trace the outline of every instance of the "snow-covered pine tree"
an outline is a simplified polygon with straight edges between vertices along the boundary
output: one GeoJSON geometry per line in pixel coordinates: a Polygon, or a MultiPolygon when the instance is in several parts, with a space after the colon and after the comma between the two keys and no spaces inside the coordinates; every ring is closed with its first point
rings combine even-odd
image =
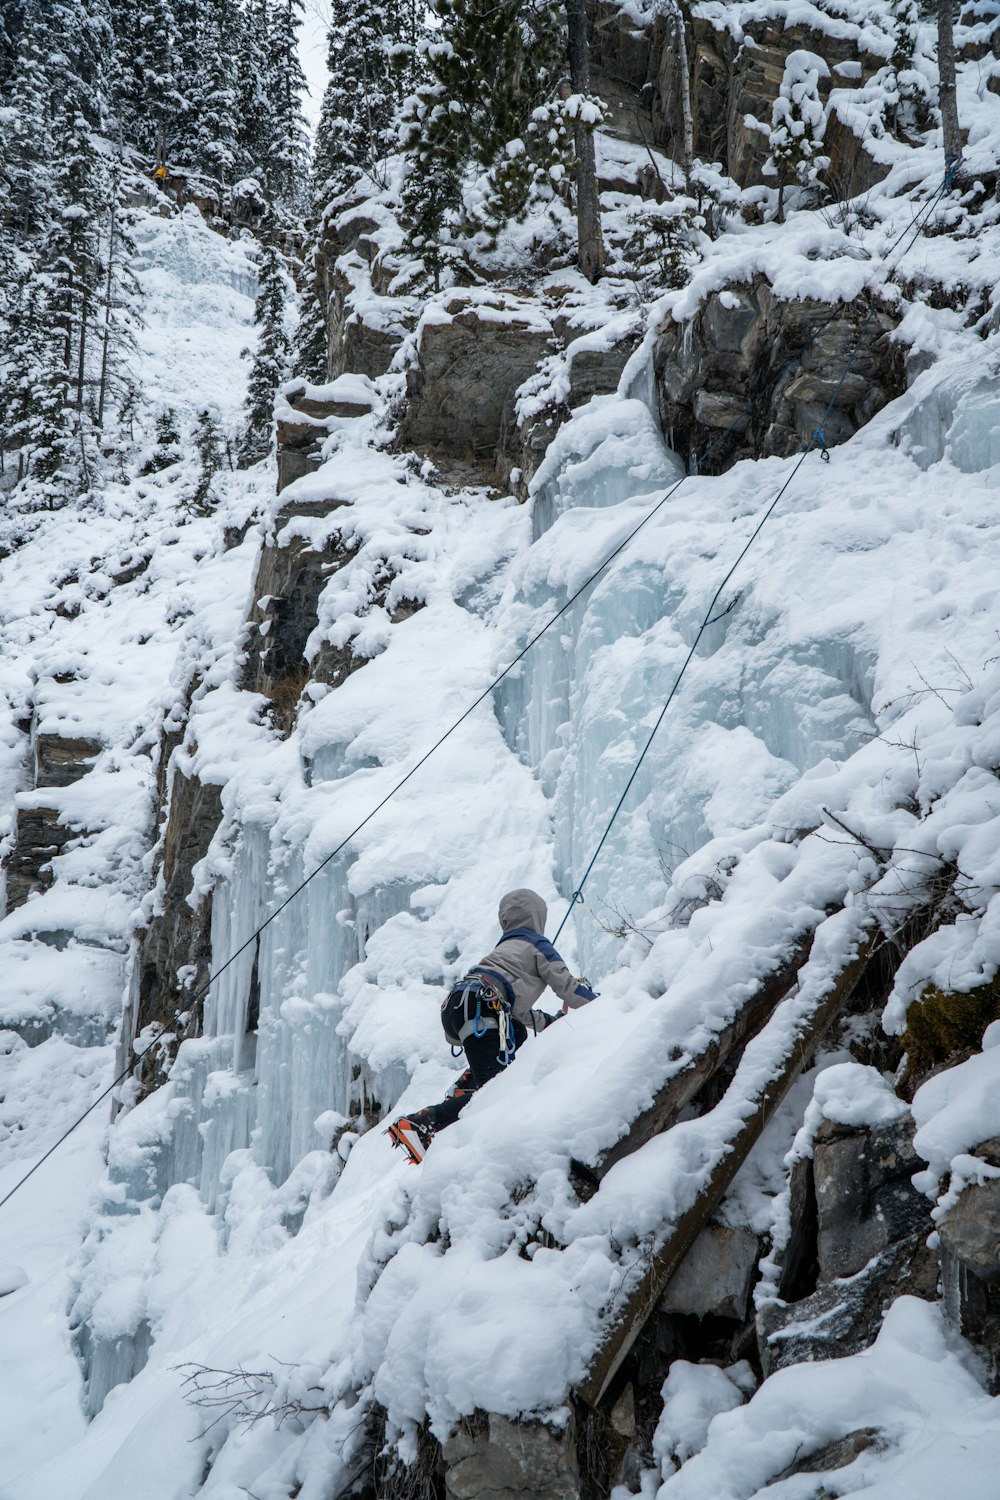
{"type": "Polygon", "coordinates": [[[470,166],[481,172],[474,220],[492,230],[523,213],[533,192],[549,193],[564,174],[569,134],[555,93],[566,62],[566,27],[561,9],[548,0],[435,0],[436,27],[427,31],[421,43],[424,77],[403,107],[400,143],[410,162],[404,190],[404,210],[410,243],[437,282],[448,253],[448,243],[459,216],[464,175],[470,166]]]}
{"type": "MultiPolygon", "coordinates": [[[[868,87],[875,92],[879,102],[882,124],[894,135],[906,137],[910,132],[926,130],[931,125],[933,96],[929,80],[917,67],[916,58],[920,12],[918,0],[896,0],[893,10],[893,53],[888,63],[875,74],[868,87]]],[[[879,133],[879,122],[875,121],[876,133],[879,133]]]]}
{"type": "Polygon", "coordinates": [[[103,433],[109,414],[127,403],[135,406],[138,400],[134,376],[137,354],[136,332],[140,323],[141,292],[132,267],[135,259],[136,245],[132,233],[132,215],[124,202],[124,170],[120,160],[116,160],[109,171],[107,200],[101,228],[101,280],[97,335],[99,354],[96,379],[95,418],[98,431],[103,433]]]}
{"type": "Polygon", "coordinates": [[[295,372],[313,383],[324,383],[328,374],[328,335],[316,265],[316,259],[314,251],[305,268],[305,283],[299,297],[298,318],[294,343],[293,364],[295,372]]]}
{"type": "Polygon", "coordinates": [[[16,67],[20,45],[20,40],[25,18],[25,0],[4,0],[4,4],[0,7],[0,102],[4,99],[9,90],[16,67]]]}
{"type": "Polygon", "coordinates": [[[239,453],[240,463],[249,465],[269,453],[272,441],[274,399],[278,387],[288,377],[291,345],[286,328],[286,314],[292,295],[292,285],[281,254],[271,241],[262,244],[255,312],[257,339],[249,375],[246,408],[246,425],[239,453]]]}
{"type": "Polygon", "coordinates": [[[375,0],[332,0],[327,43],[328,82],[317,129],[312,176],[312,198],[319,213],[331,199],[345,191],[362,172],[377,176],[394,141],[393,122],[399,99],[399,75],[393,68],[390,55],[396,42],[405,45],[394,33],[392,22],[398,13],[375,0]]]}
{"type": "Polygon", "coordinates": [[[769,140],[770,154],[764,168],[765,174],[776,176],[778,181],[777,219],[783,223],[785,189],[794,185],[806,190],[815,188],[827,160],[821,153],[825,124],[825,114],[819,91],[819,79],[830,77],[827,65],[817,54],[801,49],[788,54],[778,97],[774,102],[769,140]]]}
{"type": "Polygon", "coordinates": [[[187,99],[185,112],[191,123],[181,144],[181,160],[206,172],[221,183],[231,183],[238,175],[236,62],[240,33],[240,10],[235,0],[201,0],[198,10],[197,55],[196,70],[187,99]]]}
{"type": "Polygon", "coordinates": [[[177,110],[173,123],[173,138],[170,149],[172,158],[179,163],[192,163],[196,157],[198,127],[197,114],[197,95],[201,73],[199,12],[202,0],[172,0],[174,27],[175,82],[177,91],[177,110]]]}
{"type": "Polygon", "coordinates": [[[6,167],[9,196],[10,228],[15,239],[21,244],[42,238],[54,214],[51,149],[49,140],[52,85],[50,63],[55,47],[56,28],[62,8],[42,0],[26,16],[9,93],[10,115],[5,129],[6,167]]]}
{"type": "Polygon", "coordinates": [[[246,0],[242,14],[239,53],[237,63],[237,139],[240,174],[264,178],[263,169],[273,148],[275,133],[270,94],[268,86],[270,61],[269,40],[269,0],[246,0]]]}
{"type": "Polygon", "coordinates": [[[128,123],[129,140],[154,164],[165,162],[172,144],[176,122],[182,106],[178,91],[176,45],[176,24],[170,0],[144,0],[143,5],[131,11],[130,55],[125,62],[122,82],[125,92],[124,118],[128,123]]]}
{"type": "Polygon", "coordinates": [[[206,408],[199,413],[193,435],[193,442],[199,465],[198,479],[190,502],[190,508],[198,514],[206,514],[210,508],[208,503],[214,478],[223,466],[223,443],[217,420],[211,411],[206,408]]]}
{"type": "Polygon", "coordinates": [[[270,103],[272,138],[268,147],[266,182],[274,198],[293,212],[303,208],[307,181],[309,152],[308,136],[302,112],[302,97],[307,86],[299,58],[298,34],[302,21],[302,0],[274,0],[269,20],[267,89],[270,103]]]}
{"type": "Polygon", "coordinates": [[[167,406],[158,413],[155,424],[155,448],[139,472],[143,477],[160,471],[179,461],[183,453],[176,412],[173,407],[167,406]]]}

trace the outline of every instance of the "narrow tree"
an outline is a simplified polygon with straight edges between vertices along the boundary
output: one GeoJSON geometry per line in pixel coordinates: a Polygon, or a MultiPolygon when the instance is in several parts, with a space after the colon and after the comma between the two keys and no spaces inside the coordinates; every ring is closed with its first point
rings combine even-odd
{"type": "MultiPolygon", "coordinates": [[[[566,32],[551,0],[435,0],[438,25],[422,38],[423,78],[403,108],[400,139],[410,165],[402,199],[409,241],[437,282],[449,254],[449,243],[458,229],[484,227],[494,233],[504,222],[522,216],[534,195],[551,196],[564,171],[566,148],[564,115],[557,98],[559,78],[565,64],[566,32]],[[462,187],[469,167],[480,171],[479,204],[475,217],[462,224],[462,187]]],[[[591,101],[580,94],[580,121],[584,124],[591,101]]]]}
{"type": "Polygon", "coordinates": [[[939,96],[943,135],[945,166],[953,178],[960,173],[962,165],[962,147],[957,102],[956,65],[954,37],[954,0],[938,0],[937,8],[939,96]]]}
{"type": "Polygon", "coordinates": [[[830,77],[827,65],[819,55],[800,49],[788,55],[779,94],[773,105],[771,130],[769,135],[770,155],[764,167],[765,174],[776,176],[778,181],[777,222],[783,222],[785,189],[793,184],[805,189],[814,187],[827,160],[820,154],[825,126],[825,115],[819,92],[819,77],[830,77]]]}
{"type": "Polygon", "coordinates": [[[302,0],[276,0],[270,19],[268,41],[268,84],[273,136],[269,150],[267,166],[267,184],[274,196],[290,209],[302,208],[307,175],[308,155],[308,138],[302,112],[302,99],[306,85],[299,57],[298,35],[302,20],[302,0]]]}
{"type": "Polygon", "coordinates": [[[570,73],[573,94],[570,103],[573,125],[576,165],[578,248],[578,265],[589,282],[596,282],[603,273],[605,257],[601,225],[593,125],[597,120],[587,117],[588,106],[593,109],[590,99],[590,63],[585,0],[566,0],[570,73]]]}
{"type": "Polygon", "coordinates": [[[290,280],[279,251],[271,242],[262,245],[255,313],[255,322],[258,337],[249,375],[246,405],[246,426],[239,455],[242,464],[251,464],[269,453],[272,442],[274,398],[279,385],[287,378],[291,344],[284,324],[290,297],[290,280]]]}
{"type": "Polygon", "coordinates": [[[198,476],[190,504],[191,509],[198,514],[207,514],[210,508],[208,504],[213,481],[223,464],[223,444],[217,421],[211,411],[206,408],[199,413],[193,436],[193,441],[199,464],[198,476]]]}
{"type": "Polygon", "coordinates": [[[237,141],[240,173],[264,177],[264,167],[273,148],[275,131],[269,83],[270,56],[269,47],[269,0],[247,0],[242,16],[240,41],[236,78],[237,114],[237,141]]]}

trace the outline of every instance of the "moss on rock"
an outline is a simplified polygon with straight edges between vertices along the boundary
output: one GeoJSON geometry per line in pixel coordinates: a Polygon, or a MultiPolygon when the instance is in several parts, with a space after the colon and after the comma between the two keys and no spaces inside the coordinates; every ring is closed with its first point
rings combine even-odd
{"type": "Polygon", "coordinates": [[[907,1060],[903,1082],[904,1090],[912,1091],[920,1080],[942,1063],[954,1061],[962,1054],[970,1054],[980,1046],[984,1031],[993,1020],[1000,1019],[1000,974],[988,983],[966,992],[948,992],[933,984],[928,985],[908,1010],[904,1042],[907,1060]]]}

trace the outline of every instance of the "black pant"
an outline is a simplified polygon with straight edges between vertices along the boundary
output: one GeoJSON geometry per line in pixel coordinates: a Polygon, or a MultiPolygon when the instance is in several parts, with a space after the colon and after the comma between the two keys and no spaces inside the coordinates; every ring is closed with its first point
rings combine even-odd
{"type": "MultiPolygon", "coordinates": [[[[491,1027],[481,1036],[470,1035],[464,1042],[464,1048],[469,1067],[443,1102],[418,1112],[410,1119],[425,1120],[437,1131],[455,1122],[473,1094],[504,1069],[499,1053],[499,1031],[491,1027]]],[[[515,1047],[519,1049],[527,1039],[527,1029],[520,1021],[511,1018],[515,1047]]]]}

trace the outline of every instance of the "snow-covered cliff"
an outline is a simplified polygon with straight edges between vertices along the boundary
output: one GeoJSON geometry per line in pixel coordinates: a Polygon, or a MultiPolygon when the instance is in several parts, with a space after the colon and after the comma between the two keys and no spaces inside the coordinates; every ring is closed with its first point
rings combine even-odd
{"type": "MultiPolygon", "coordinates": [[[[535,289],[409,299],[389,372],[311,391],[322,450],[278,496],[269,466],[222,476],[211,515],[191,511],[186,461],[109,488],[101,509],[6,519],[1,797],[24,891],[2,920],[0,1198],[145,1043],[155,1048],[120,1096],[113,1125],[97,1110],[7,1204],[0,1307],[4,1498],[331,1500],[340,1493],[577,1495],[806,1496],[828,1471],[871,1494],[995,1496],[998,1414],[962,1326],[956,1204],[997,1177],[996,1027],[908,1099],[900,1066],[910,1006],[929,993],[977,995],[996,983],[999,678],[996,664],[1000,397],[995,181],[942,201],[938,153],[929,147],[907,152],[869,202],[870,225],[833,225],[808,212],[714,241],[689,285],[649,309],[560,271],[535,289]],[[779,303],[882,301],[911,364],[898,395],[828,456],[743,458],[718,475],[687,473],[662,428],[670,331],[762,276],[779,303]],[[413,1170],[392,1151],[380,1121],[441,1097],[456,1073],[437,1020],[442,994],[493,943],[498,896],[520,884],[544,894],[554,931],[599,844],[584,903],[573,904],[558,945],[601,998],[534,1039],[413,1170]],[[419,442],[419,420],[463,405],[452,363],[472,328],[483,388],[541,341],[517,404],[522,436],[536,425],[527,505],[476,455],[419,442]],[[873,1180],[874,1206],[831,1229],[830,1209],[881,1130],[904,1166],[873,1180]],[[708,1193],[722,1261],[714,1282],[707,1240],[677,1240],[708,1193]],[[607,822],[693,646],[695,651],[606,841],[607,822]],[[736,1046],[733,1028],[778,974],[783,983],[736,1046]],[[663,1112],[713,1047],[720,1065],[663,1112]],[[577,597],[492,691],[489,686],[584,584],[577,597]],[[768,517],[699,635],[715,591],[768,517]],[[900,237],[922,207],[934,236],[900,237]],[[844,1225],[875,1220],[849,1256],[844,1225]],[[932,293],[963,285],[961,309],[932,293]]],[[[140,252],[157,313],[145,331],[146,388],[188,422],[204,405],[234,411],[255,270],[241,243],[221,241],[192,210],[143,223],[140,252]]],[[[983,160],[1000,134],[1000,102],[966,80],[966,113],[983,160]]],[[[499,406],[490,458],[523,456],[499,406]]],[[[847,360],[811,372],[821,409],[847,360]]],[[[626,172],[641,154],[609,138],[605,151],[626,172]]],[[[362,286],[372,319],[391,298],[362,286]]],[[[302,422],[301,388],[278,414],[302,422]]]]}

